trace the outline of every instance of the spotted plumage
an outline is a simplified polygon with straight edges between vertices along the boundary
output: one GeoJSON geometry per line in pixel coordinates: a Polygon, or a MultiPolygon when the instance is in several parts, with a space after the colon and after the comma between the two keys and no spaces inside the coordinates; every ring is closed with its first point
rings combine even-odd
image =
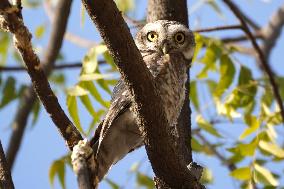
{"type": "MultiPolygon", "coordinates": [[[[135,42],[142,55],[143,59],[154,78],[155,84],[160,95],[168,122],[171,126],[176,125],[185,97],[185,83],[187,79],[186,69],[190,66],[195,44],[192,32],[183,25],[177,22],[164,20],[160,20],[155,22],[146,24],[136,35],[135,42]]],[[[123,80],[120,80],[114,89],[109,110],[104,119],[99,126],[92,141],[93,146],[98,162],[98,176],[101,181],[111,166],[121,159],[129,152],[143,145],[143,139],[136,123],[136,117],[132,110],[132,98],[123,80]]]]}

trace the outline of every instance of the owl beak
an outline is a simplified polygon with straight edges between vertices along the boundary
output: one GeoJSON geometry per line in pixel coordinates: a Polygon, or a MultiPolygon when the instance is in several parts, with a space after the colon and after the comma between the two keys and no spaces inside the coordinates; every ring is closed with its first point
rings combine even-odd
{"type": "Polygon", "coordinates": [[[168,54],[170,50],[170,47],[168,43],[166,42],[164,43],[163,43],[162,47],[162,51],[164,55],[168,54]]]}

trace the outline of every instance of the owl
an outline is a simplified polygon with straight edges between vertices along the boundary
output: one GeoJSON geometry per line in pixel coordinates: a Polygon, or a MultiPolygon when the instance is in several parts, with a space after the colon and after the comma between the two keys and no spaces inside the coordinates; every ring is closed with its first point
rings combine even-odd
{"type": "MultiPolygon", "coordinates": [[[[147,67],[153,76],[156,87],[161,97],[162,102],[167,120],[170,126],[175,126],[185,99],[185,85],[187,78],[187,69],[189,68],[193,55],[195,45],[193,33],[185,26],[178,22],[163,20],[159,20],[152,23],[147,24],[136,34],[135,42],[140,52],[147,67]]],[[[129,152],[143,145],[143,138],[136,122],[136,116],[133,112],[133,99],[124,81],[121,79],[115,87],[113,93],[111,101],[111,105],[104,119],[100,124],[91,142],[97,159],[98,167],[98,177],[101,181],[112,165],[124,157],[129,152]]]]}

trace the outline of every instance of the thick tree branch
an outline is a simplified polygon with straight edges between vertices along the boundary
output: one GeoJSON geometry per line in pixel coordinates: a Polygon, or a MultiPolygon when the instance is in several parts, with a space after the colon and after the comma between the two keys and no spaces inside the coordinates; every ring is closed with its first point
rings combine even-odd
{"type": "MultiPolygon", "coordinates": [[[[180,22],[188,27],[188,19],[187,4],[186,0],[175,1],[167,0],[149,0],[147,10],[147,22],[152,22],[158,20],[171,20],[180,22]]],[[[177,151],[183,160],[188,164],[192,162],[191,137],[191,110],[189,106],[189,98],[186,98],[180,115],[179,117],[177,129],[178,133],[178,138],[175,139],[178,144],[180,144],[176,146],[177,151]]],[[[189,78],[186,84],[186,96],[189,96],[189,78]]],[[[189,77],[189,70],[188,72],[188,79],[189,77]]]]}
{"type": "Polygon", "coordinates": [[[257,43],[256,40],[252,34],[246,22],[243,18],[241,13],[237,6],[231,1],[229,0],[223,0],[225,3],[232,11],[239,20],[242,26],[243,30],[246,34],[250,40],[253,46],[257,53],[258,58],[264,70],[268,77],[270,83],[272,87],[275,98],[278,105],[279,106],[282,119],[283,124],[284,122],[284,111],[283,102],[281,98],[279,90],[276,82],[274,78],[274,74],[269,66],[266,58],[261,49],[257,43]]]}
{"type": "MultiPolygon", "coordinates": [[[[2,9],[4,13],[0,18],[0,22],[1,28],[7,31],[10,31],[13,35],[15,46],[19,51],[27,67],[27,69],[33,83],[34,88],[48,113],[64,138],[69,148],[72,150],[73,146],[79,142],[82,138],[79,132],[73,124],[66,115],[59,104],[57,98],[52,91],[43,70],[42,70],[39,59],[32,49],[31,40],[31,35],[21,19],[13,11],[5,13],[5,11],[11,9],[12,7],[7,0],[5,1],[7,6],[2,9]]],[[[61,45],[56,43],[59,46],[53,46],[53,49],[50,45],[47,49],[48,52],[53,52],[50,54],[46,54],[45,60],[48,62],[54,62],[56,58],[51,55],[56,52],[58,47],[59,49],[61,45]]],[[[55,38],[55,40],[60,40],[59,36],[55,35],[51,38],[55,38]]],[[[50,73],[51,67],[46,67],[46,71],[50,73]]],[[[68,0],[66,6],[71,2],[68,0]]]]}
{"type": "MultiPolygon", "coordinates": [[[[49,75],[53,67],[62,45],[63,37],[66,29],[72,1],[67,0],[63,0],[58,3],[55,13],[55,20],[54,20],[50,38],[45,55],[44,55],[42,67],[46,75],[49,75]]],[[[20,147],[22,139],[26,126],[29,115],[32,109],[34,103],[36,99],[36,95],[31,85],[25,92],[20,101],[20,105],[12,124],[13,131],[11,135],[7,152],[7,158],[10,168],[12,168],[18,151],[20,147]]],[[[16,66],[15,70],[20,70],[23,68],[17,68],[16,66]]],[[[12,66],[10,70],[14,70],[12,66]]]]}
{"type": "Polygon", "coordinates": [[[133,40],[128,28],[116,6],[112,0],[106,0],[102,1],[98,0],[82,0],[91,18],[96,25],[99,31],[116,63],[122,76],[129,88],[134,99],[136,112],[138,112],[138,123],[144,130],[145,140],[144,140],[149,158],[152,164],[153,169],[156,175],[166,181],[172,188],[183,188],[181,187],[191,188],[198,184],[187,168],[184,160],[176,152],[174,148],[174,143],[172,139],[169,135],[166,118],[161,104],[161,100],[155,88],[152,76],[144,63],[140,53],[133,40]]]}
{"type": "Polygon", "coordinates": [[[284,24],[284,4],[282,4],[277,11],[273,14],[269,20],[268,24],[261,29],[261,33],[262,33],[264,39],[263,44],[261,48],[264,55],[267,60],[269,60],[269,57],[271,53],[271,51],[275,45],[277,40],[279,37],[284,24]]]}
{"type": "Polygon", "coordinates": [[[1,142],[0,140],[0,188],[3,189],[14,189],[14,186],[11,175],[10,170],[8,167],[4,152],[1,142]]]}

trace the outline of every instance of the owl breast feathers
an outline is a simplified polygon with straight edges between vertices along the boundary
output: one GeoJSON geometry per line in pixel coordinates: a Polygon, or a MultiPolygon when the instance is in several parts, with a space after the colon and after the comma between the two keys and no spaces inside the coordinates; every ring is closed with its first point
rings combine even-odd
{"type": "MultiPolygon", "coordinates": [[[[161,98],[168,123],[172,126],[176,125],[185,97],[185,83],[187,79],[187,74],[186,72],[190,65],[195,46],[193,33],[183,25],[177,22],[164,20],[160,20],[155,22],[146,24],[136,35],[135,42],[142,55],[144,61],[149,70],[154,77],[154,81],[161,98]]],[[[128,89],[123,80],[120,80],[114,89],[110,108],[104,119],[99,126],[92,141],[93,147],[96,154],[98,165],[98,175],[100,180],[103,178],[111,166],[121,159],[129,152],[143,145],[143,139],[136,123],[136,117],[132,110],[133,107],[132,98],[128,89]]]]}

